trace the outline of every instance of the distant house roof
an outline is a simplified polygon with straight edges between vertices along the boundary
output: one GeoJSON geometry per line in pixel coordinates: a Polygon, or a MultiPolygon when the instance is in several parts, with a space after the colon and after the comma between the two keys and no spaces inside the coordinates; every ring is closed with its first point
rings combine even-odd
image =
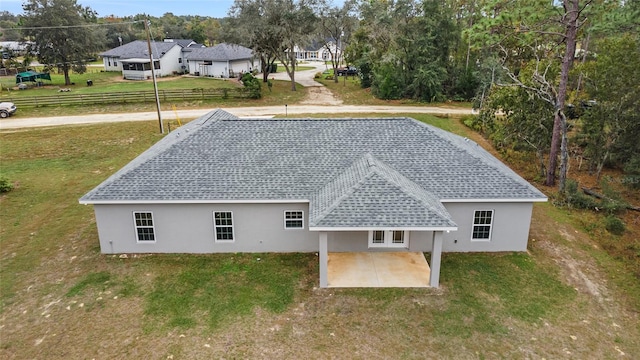
{"type": "MultiPolygon", "coordinates": [[[[119,59],[123,60],[135,58],[149,58],[148,49],[147,41],[137,40],[131,42],[104,52],[99,54],[100,56],[105,57],[119,58],[119,59]]],[[[172,48],[175,46],[180,46],[179,44],[172,42],[155,42],[151,42],[151,47],[154,59],[159,59],[172,48]]]]}
{"type": "Polygon", "coordinates": [[[0,41],[0,50],[8,49],[8,50],[20,52],[18,51],[25,51],[30,43],[31,45],[32,43],[33,42],[13,41],[0,41]]]}
{"type": "Polygon", "coordinates": [[[191,46],[192,44],[196,44],[196,42],[194,40],[190,39],[164,39],[164,42],[175,43],[176,43],[179,45],[183,48],[185,48],[191,46]]]}
{"type": "Polygon", "coordinates": [[[81,203],[159,203],[248,201],[309,202],[309,227],[321,228],[394,227],[400,228],[417,227],[451,228],[456,226],[442,203],[449,201],[459,202],[502,201],[528,202],[546,200],[543,194],[474,142],[410,118],[324,119],[240,119],[220,109],[195,120],[171,133],[80,199],[81,203]]]}
{"type": "Polygon", "coordinates": [[[212,47],[193,49],[190,53],[186,55],[186,59],[195,61],[199,60],[218,61],[228,61],[248,59],[253,59],[253,51],[250,49],[239,45],[222,43],[212,47]]]}

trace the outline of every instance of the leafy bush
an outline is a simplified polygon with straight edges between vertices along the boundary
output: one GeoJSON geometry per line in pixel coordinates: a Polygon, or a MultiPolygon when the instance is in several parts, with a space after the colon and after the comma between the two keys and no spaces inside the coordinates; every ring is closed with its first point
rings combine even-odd
{"type": "Polygon", "coordinates": [[[461,122],[466,126],[469,128],[474,129],[474,125],[476,121],[477,115],[465,115],[461,117],[461,122]]]}
{"type": "Polygon", "coordinates": [[[606,230],[613,234],[618,235],[622,235],[625,231],[625,225],[623,221],[617,217],[613,215],[608,215],[605,219],[605,226],[606,230]]]}
{"type": "Polygon", "coordinates": [[[368,61],[362,60],[355,65],[359,69],[360,81],[361,79],[360,85],[362,89],[370,88],[372,85],[374,75],[371,66],[368,61]]]}
{"type": "Polygon", "coordinates": [[[399,99],[403,97],[404,93],[404,85],[402,81],[401,74],[398,74],[396,68],[390,64],[384,64],[375,72],[372,85],[372,93],[377,97],[381,99],[388,100],[399,99]]]}
{"type": "Polygon", "coordinates": [[[321,79],[323,75],[323,73],[321,72],[317,72],[314,76],[315,79],[321,79]]]}
{"type": "Polygon", "coordinates": [[[11,191],[13,188],[13,184],[7,179],[3,177],[0,177],[0,193],[3,193],[11,191]]]}
{"type": "Polygon", "coordinates": [[[249,73],[246,73],[242,76],[241,81],[244,86],[249,92],[249,97],[255,99],[261,98],[261,81],[249,73]]]}
{"type": "Polygon", "coordinates": [[[609,177],[604,177],[600,182],[603,193],[606,198],[601,201],[600,208],[605,211],[609,214],[617,214],[625,211],[629,204],[622,197],[619,192],[610,185],[611,181],[609,177]]]}
{"type": "Polygon", "coordinates": [[[634,189],[640,189],[640,156],[635,156],[625,163],[624,170],[625,176],[623,180],[626,185],[634,189]]]}
{"type": "Polygon", "coordinates": [[[579,190],[578,184],[575,180],[567,179],[565,186],[565,190],[562,196],[567,206],[571,208],[582,209],[595,209],[600,204],[591,197],[584,194],[579,190]]]}

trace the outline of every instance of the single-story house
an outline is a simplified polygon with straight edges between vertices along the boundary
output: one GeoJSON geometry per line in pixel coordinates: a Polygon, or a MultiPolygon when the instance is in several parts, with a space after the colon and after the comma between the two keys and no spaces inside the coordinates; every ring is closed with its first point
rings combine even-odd
{"type": "Polygon", "coordinates": [[[3,55],[3,59],[8,59],[10,55],[17,56],[21,56],[26,54],[29,46],[33,44],[33,42],[25,41],[0,41],[0,49],[3,55]]]}
{"type": "MultiPolygon", "coordinates": [[[[310,44],[306,46],[294,46],[293,51],[297,60],[303,60],[310,61],[314,60],[331,61],[331,53],[335,54],[340,51],[335,41],[329,40],[325,42],[321,42],[315,41],[310,44]]],[[[288,49],[285,51],[289,52],[291,50],[288,49]]]]}
{"type": "Polygon", "coordinates": [[[453,134],[410,118],[316,119],[240,119],[222,110],[215,110],[175,130],[81,198],[80,204],[93,204],[102,253],[217,253],[254,252],[315,252],[319,253],[320,287],[327,287],[328,259],[329,253],[398,251],[431,253],[429,285],[438,287],[441,252],[481,252],[526,251],[533,203],[546,201],[545,195],[471,140],[453,134]]]}
{"type": "Polygon", "coordinates": [[[253,50],[242,46],[233,44],[222,43],[211,47],[192,49],[186,56],[190,74],[198,76],[219,77],[223,78],[236,77],[240,74],[253,71],[255,69],[260,69],[260,59],[254,55],[253,50]]]}
{"type": "MultiPolygon", "coordinates": [[[[105,71],[121,71],[125,79],[138,80],[142,80],[151,78],[152,74],[149,56],[148,45],[147,41],[137,40],[99,54],[103,59],[105,71]]],[[[174,73],[178,73],[185,72],[187,68],[183,58],[183,47],[177,42],[157,42],[151,42],[151,50],[153,55],[154,69],[156,77],[168,76],[174,73]]]]}

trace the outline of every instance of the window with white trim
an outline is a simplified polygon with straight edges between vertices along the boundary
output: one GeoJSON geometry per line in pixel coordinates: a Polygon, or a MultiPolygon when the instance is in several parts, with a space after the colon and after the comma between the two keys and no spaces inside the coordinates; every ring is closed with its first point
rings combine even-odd
{"type": "Polygon", "coordinates": [[[292,211],[284,211],[284,225],[285,229],[304,229],[304,212],[301,210],[294,210],[292,211]]]}
{"type": "Polygon", "coordinates": [[[404,244],[404,236],[405,232],[403,231],[392,231],[392,238],[391,240],[392,244],[404,244]]]}
{"type": "Polygon", "coordinates": [[[377,230],[378,231],[372,231],[371,238],[371,242],[372,246],[385,243],[385,231],[381,231],[377,230]]]}
{"type": "Polygon", "coordinates": [[[232,216],[232,212],[228,211],[223,212],[214,212],[214,220],[215,238],[216,242],[230,242],[234,241],[234,233],[232,216]]]}
{"type": "Polygon", "coordinates": [[[138,242],[155,242],[155,232],[153,220],[153,216],[152,212],[133,212],[135,231],[136,229],[136,237],[138,242]]]}
{"type": "Polygon", "coordinates": [[[391,231],[377,230],[369,231],[368,243],[369,247],[401,247],[408,248],[409,240],[409,231],[395,230],[391,231]]]}
{"type": "Polygon", "coordinates": [[[471,240],[483,240],[488,241],[491,239],[491,235],[493,219],[493,210],[475,210],[474,214],[471,240]]]}

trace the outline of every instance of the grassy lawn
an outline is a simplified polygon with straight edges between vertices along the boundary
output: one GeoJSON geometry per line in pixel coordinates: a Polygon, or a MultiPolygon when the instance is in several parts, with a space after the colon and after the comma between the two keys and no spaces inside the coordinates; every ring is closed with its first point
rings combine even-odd
{"type": "MultiPolygon", "coordinates": [[[[15,189],[0,198],[0,359],[139,358],[163,359],[228,358],[345,358],[402,358],[406,359],[447,358],[489,359],[496,358],[632,358],[640,356],[638,309],[629,298],[640,286],[635,282],[623,288],[614,285],[634,278],[618,274],[622,281],[607,282],[621,267],[602,250],[592,247],[583,231],[570,225],[581,215],[556,211],[548,204],[535,205],[529,253],[443,254],[441,289],[317,289],[318,270],[316,254],[100,255],[92,207],[77,204],[78,198],[161,138],[153,121],[66,127],[0,133],[0,174],[15,183],[15,189]]],[[[471,138],[473,135],[457,120],[415,114],[417,118],[471,138]]]]}
{"type": "MultiPolygon", "coordinates": [[[[161,103],[162,110],[172,110],[174,106],[179,109],[245,106],[281,105],[297,103],[306,96],[307,90],[299,85],[297,92],[290,91],[290,83],[286,81],[274,81],[271,90],[263,83],[262,88],[262,99],[247,99],[241,102],[231,99],[211,99],[165,103],[161,103]]],[[[108,92],[153,91],[153,85],[151,81],[134,81],[122,80],[121,73],[109,72],[95,72],[82,74],[72,74],[71,80],[77,84],[68,87],[72,89],[70,94],[82,94],[108,92]],[[90,87],[86,85],[86,79],[91,79],[94,85],[90,87]]],[[[73,106],[30,108],[21,108],[13,117],[35,117],[57,115],[69,115],[150,111],[156,110],[154,101],[149,103],[115,104],[73,106]]],[[[64,87],[64,76],[53,74],[51,82],[45,80],[45,86],[21,91],[16,90],[6,91],[7,87],[15,87],[15,77],[0,77],[0,81],[3,89],[0,93],[0,101],[8,101],[16,97],[51,96],[64,96],[68,93],[58,93],[59,88],[64,87]]],[[[227,80],[211,78],[181,77],[166,77],[160,78],[157,84],[159,90],[165,89],[224,88],[238,88],[243,86],[236,80],[227,80]]]]}
{"type": "MultiPolygon", "coordinates": [[[[344,101],[344,105],[407,105],[424,106],[425,103],[415,101],[407,99],[397,100],[383,100],[375,98],[371,93],[371,89],[362,89],[360,85],[360,81],[358,77],[346,76],[348,77],[340,76],[337,83],[332,79],[326,79],[326,73],[323,77],[315,80],[323,84],[335,94],[344,101]]],[[[458,103],[453,102],[449,103],[429,103],[428,105],[433,106],[460,107],[471,108],[471,103],[458,103]]]]}

